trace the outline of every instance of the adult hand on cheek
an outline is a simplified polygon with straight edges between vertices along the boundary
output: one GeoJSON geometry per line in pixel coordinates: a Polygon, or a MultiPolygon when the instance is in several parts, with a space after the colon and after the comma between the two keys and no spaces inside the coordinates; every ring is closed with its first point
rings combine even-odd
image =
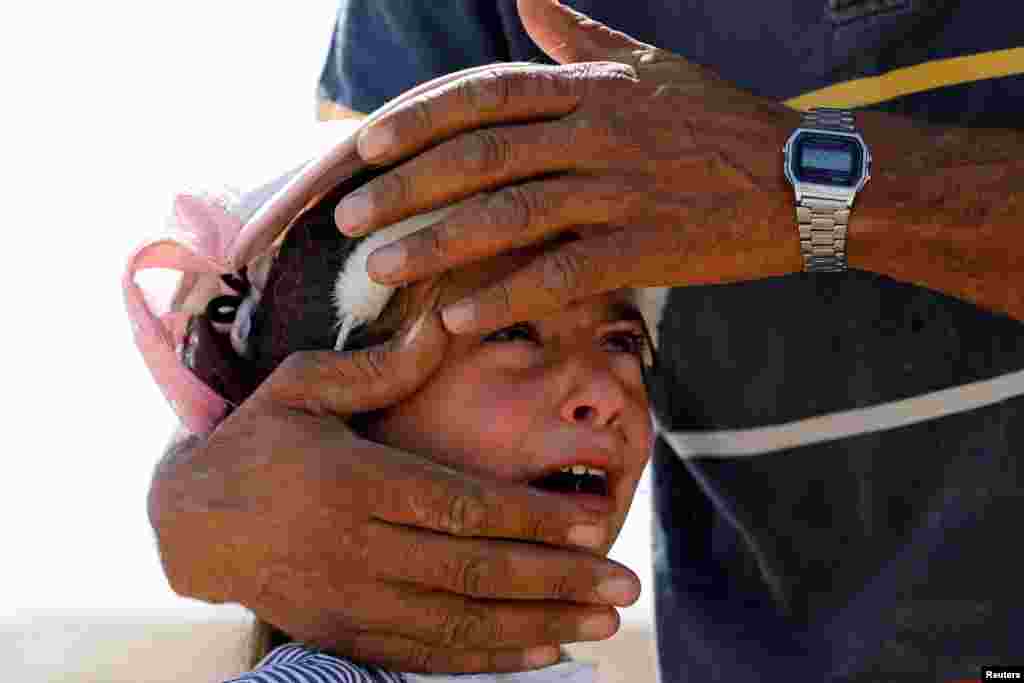
{"type": "Polygon", "coordinates": [[[521,486],[473,478],[419,457],[359,439],[343,422],[351,414],[389,406],[417,390],[440,365],[448,339],[438,315],[430,314],[393,344],[350,353],[304,352],[291,356],[203,442],[187,442],[161,465],[149,498],[150,518],[157,533],[166,574],[177,593],[213,602],[239,602],[296,639],[366,663],[404,671],[462,672],[523,670],[551,663],[558,659],[557,643],[607,638],[617,629],[618,617],[611,604],[629,605],[639,592],[639,582],[629,569],[578,548],[599,547],[606,539],[598,517],[560,496],[521,486]]]}
{"type": "Polygon", "coordinates": [[[407,216],[463,198],[470,198],[438,225],[376,252],[369,261],[372,277],[382,283],[408,282],[573,228],[583,238],[547,252],[505,280],[445,309],[444,323],[453,332],[486,331],[564,307],[576,299],[619,288],[728,282],[797,272],[802,266],[793,227],[791,192],[781,171],[783,143],[798,123],[798,113],[729,85],[706,69],[599,24],[553,0],[519,0],[519,10],[526,29],[541,48],[561,65],[494,69],[443,85],[393,110],[360,134],[358,152],[370,164],[390,164],[417,154],[340,203],[334,216],[346,234],[363,234],[407,216]]]}

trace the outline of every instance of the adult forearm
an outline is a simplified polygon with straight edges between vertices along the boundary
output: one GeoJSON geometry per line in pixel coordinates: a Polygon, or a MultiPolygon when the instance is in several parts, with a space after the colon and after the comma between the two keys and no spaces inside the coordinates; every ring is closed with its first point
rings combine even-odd
{"type": "Polygon", "coordinates": [[[857,118],[875,157],[873,177],[858,199],[850,226],[847,255],[851,266],[936,290],[1024,321],[1024,131],[923,126],[898,117],[874,113],[860,113],[857,118]]]}

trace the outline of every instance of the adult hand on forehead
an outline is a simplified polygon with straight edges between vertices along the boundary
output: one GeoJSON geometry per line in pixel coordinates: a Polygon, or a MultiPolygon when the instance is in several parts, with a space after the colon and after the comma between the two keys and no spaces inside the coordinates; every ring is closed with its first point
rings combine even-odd
{"type": "Polygon", "coordinates": [[[369,260],[371,275],[382,284],[409,282],[574,228],[582,239],[549,250],[501,282],[445,309],[444,322],[451,332],[486,331],[519,320],[537,318],[581,298],[617,288],[727,282],[800,271],[798,242],[792,237],[791,193],[781,171],[781,146],[798,122],[798,113],[731,86],[700,66],[603,26],[553,0],[519,0],[523,23],[537,45],[563,66],[500,67],[441,86],[393,110],[360,134],[357,150],[367,163],[386,164],[408,159],[338,204],[335,221],[346,234],[361,235],[410,215],[467,197],[468,201],[437,225],[376,252],[369,260]]]}
{"type": "Polygon", "coordinates": [[[523,670],[557,661],[557,644],[606,638],[617,630],[618,616],[612,606],[632,603],[639,591],[639,582],[629,569],[585,550],[602,546],[607,533],[597,515],[558,495],[515,484],[470,477],[417,456],[360,439],[343,422],[350,415],[392,405],[421,387],[442,361],[447,337],[438,315],[432,314],[402,341],[353,353],[303,352],[291,356],[203,442],[185,442],[162,463],[149,498],[150,517],[158,538],[165,571],[176,593],[209,601],[241,603],[294,638],[359,661],[403,671],[462,672],[523,670]]]}

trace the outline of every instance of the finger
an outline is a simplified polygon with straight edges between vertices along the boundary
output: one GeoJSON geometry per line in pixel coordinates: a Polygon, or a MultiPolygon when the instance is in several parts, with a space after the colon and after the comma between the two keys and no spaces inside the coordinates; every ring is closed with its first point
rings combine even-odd
{"type": "Polygon", "coordinates": [[[574,226],[623,222],[637,193],[631,190],[631,180],[616,176],[566,175],[514,185],[467,200],[436,224],[372,253],[367,261],[371,277],[378,282],[394,285],[414,281],[515,248],[524,246],[558,234],[574,226]]]}
{"type": "Polygon", "coordinates": [[[378,578],[475,598],[514,600],[553,600],[606,605],[629,606],[639,597],[640,580],[626,567],[608,559],[587,553],[527,543],[454,537],[410,528],[377,522],[367,527],[368,543],[375,547],[404,548],[401,558],[379,555],[368,559],[370,573],[378,578]]]}
{"type": "Polygon", "coordinates": [[[653,47],[637,40],[624,33],[614,30],[555,0],[518,0],[518,10],[525,29],[535,43],[552,59],[561,64],[590,61],[618,61],[636,50],[649,49],[653,47]]]}
{"type": "Polygon", "coordinates": [[[562,121],[518,126],[494,127],[467,132],[424,152],[346,196],[335,209],[335,222],[348,236],[360,236],[370,231],[443,204],[524,178],[569,170],[581,166],[579,148],[589,148],[587,137],[594,137],[594,127],[581,127],[562,121]]]}
{"type": "Polygon", "coordinates": [[[385,587],[374,586],[372,609],[370,615],[349,616],[350,621],[365,624],[366,630],[381,632],[387,629],[390,633],[433,646],[447,649],[522,648],[546,644],[602,640],[611,636],[617,631],[620,621],[616,609],[605,606],[580,605],[568,602],[478,600],[440,591],[422,591],[412,586],[392,584],[385,587]],[[374,615],[388,615],[388,621],[374,624],[374,615]]]}
{"type": "Polygon", "coordinates": [[[640,256],[643,252],[630,243],[638,231],[619,230],[612,233],[575,241],[545,251],[503,280],[443,309],[442,316],[449,331],[459,334],[494,330],[517,321],[542,318],[566,307],[574,302],[594,295],[628,286],[640,286],[630,278],[632,261],[642,262],[640,256]]]}
{"type": "Polygon", "coordinates": [[[395,671],[403,671],[413,673],[439,673],[462,674],[485,673],[506,673],[536,669],[554,664],[560,659],[560,649],[555,645],[546,645],[522,649],[446,649],[414,640],[386,634],[361,632],[333,646],[329,643],[322,645],[327,649],[345,653],[357,661],[395,671]]]}
{"type": "MultiPolygon", "coordinates": [[[[691,216],[697,215],[690,202],[680,197],[669,214],[651,214],[643,220],[654,225],[632,225],[626,229],[613,226],[583,226],[578,229],[584,238],[545,250],[525,266],[515,271],[505,279],[444,308],[442,314],[447,330],[456,334],[488,332],[519,321],[542,318],[590,296],[623,288],[707,284],[699,265],[696,274],[687,274],[687,255],[696,252],[700,240],[706,239],[706,233],[686,229],[691,216]]],[[[721,248],[723,259],[736,259],[736,252],[721,248]]]]}
{"type": "MultiPolygon", "coordinates": [[[[620,626],[619,614],[613,607],[577,604],[570,602],[513,600],[509,601],[475,599],[443,591],[426,591],[410,584],[376,582],[371,584],[354,582],[347,574],[335,575],[336,585],[318,593],[316,606],[321,613],[311,621],[285,631],[307,639],[310,634],[341,632],[355,629],[369,633],[383,633],[446,649],[518,649],[547,644],[602,640],[613,635],[620,626]]],[[[273,623],[288,623],[274,620],[283,602],[280,595],[273,595],[272,603],[265,601],[270,593],[264,592],[264,603],[258,606],[262,617],[273,623]]],[[[312,595],[300,584],[297,593],[311,599],[312,595]]],[[[284,586],[272,589],[278,593],[294,586],[284,586]]]]}
{"type": "MultiPolygon", "coordinates": [[[[569,546],[603,552],[606,548],[608,533],[606,516],[562,495],[533,488],[521,483],[478,478],[415,456],[397,457],[392,450],[391,467],[387,473],[388,488],[371,499],[369,513],[372,518],[385,522],[436,531],[455,536],[513,539],[559,546],[569,546]]],[[[354,472],[354,476],[380,477],[380,466],[366,468],[365,473],[354,472]]]]}
{"type": "Polygon", "coordinates": [[[436,313],[426,313],[406,332],[397,334],[392,341],[368,349],[346,352],[324,351],[306,351],[292,354],[274,371],[252,397],[257,400],[267,400],[318,415],[331,414],[343,417],[392,405],[409,396],[421,386],[439,366],[447,346],[447,336],[436,313]]]}
{"type": "MultiPolygon", "coordinates": [[[[294,622],[295,608],[292,599],[283,599],[279,590],[274,591],[271,602],[251,606],[263,621],[275,625],[295,639],[366,665],[382,667],[393,670],[447,673],[461,673],[517,671],[546,666],[558,660],[560,641],[521,646],[494,641],[475,647],[439,645],[439,641],[467,642],[465,635],[480,640],[484,626],[474,617],[463,619],[460,611],[444,616],[444,610],[465,610],[463,605],[453,606],[410,593],[399,586],[353,586],[345,579],[345,590],[338,597],[342,610],[330,610],[331,599],[318,595],[318,610],[312,617],[294,622]],[[434,630],[416,627],[429,622],[430,615],[437,615],[434,630]],[[370,616],[354,613],[360,605],[371,610],[370,616]],[[373,618],[387,613],[393,618],[387,622],[373,618]],[[373,603],[362,599],[372,591],[373,603]],[[447,635],[444,639],[439,635],[444,628],[447,635]],[[396,624],[400,631],[391,630],[396,624]]],[[[487,612],[489,604],[475,606],[476,613],[487,612]]],[[[611,609],[613,625],[618,626],[618,615],[611,609]]],[[[549,611],[559,613],[556,605],[548,604],[549,611]]]]}
{"type": "Polygon", "coordinates": [[[534,121],[558,118],[575,110],[591,87],[604,88],[606,82],[635,78],[635,72],[625,65],[519,66],[496,66],[492,70],[472,75],[434,89],[395,108],[361,131],[356,145],[360,156],[369,163],[384,164],[411,155],[459,132],[495,124],[534,121]]]}

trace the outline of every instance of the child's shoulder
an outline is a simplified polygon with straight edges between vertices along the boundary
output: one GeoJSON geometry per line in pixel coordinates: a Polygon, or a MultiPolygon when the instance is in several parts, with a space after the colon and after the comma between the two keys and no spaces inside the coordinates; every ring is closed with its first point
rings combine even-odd
{"type": "Polygon", "coordinates": [[[356,664],[350,661],[295,643],[290,643],[276,648],[263,659],[255,669],[226,683],[279,683],[283,680],[292,683],[322,683],[326,681],[342,683],[555,683],[596,683],[596,669],[593,665],[564,658],[558,663],[540,670],[503,674],[436,675],[404,674],[356,664]]]}
{"type": "Polygon", "coordinates": [[[275,648],[252,670],[226,683],[279,683],[283,680],[298,683],[323,683],[327,681],[342,683],[405,683],[405,678],[401,675],[381,669],[356,664],[348,660],[295,643],[290,643],[275,648]]]}

